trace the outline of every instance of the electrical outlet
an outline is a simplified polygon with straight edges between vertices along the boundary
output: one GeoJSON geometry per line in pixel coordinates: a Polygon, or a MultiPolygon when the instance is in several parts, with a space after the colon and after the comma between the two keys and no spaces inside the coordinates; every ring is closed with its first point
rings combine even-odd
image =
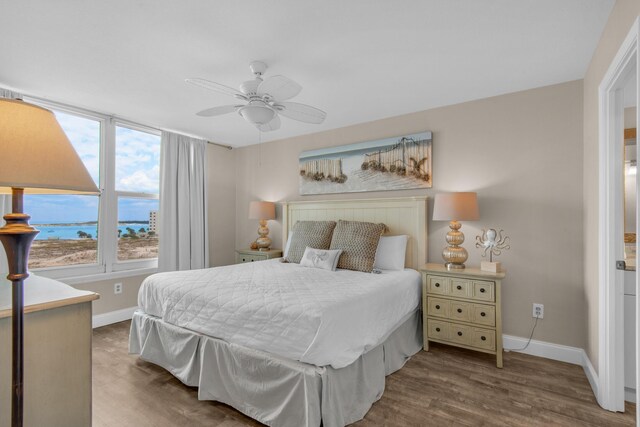
{"type": "Polygon", "coordinates": [[[114,284],[114,294],[121,294],[122,292],[122,283],[119,282],[114,284]]]}
{"type": "Polygon", "coordinates": [[[532,317],[542,319],[544,316],[544,305],[542,304],[533,303],[533,310],[532,317]]]}

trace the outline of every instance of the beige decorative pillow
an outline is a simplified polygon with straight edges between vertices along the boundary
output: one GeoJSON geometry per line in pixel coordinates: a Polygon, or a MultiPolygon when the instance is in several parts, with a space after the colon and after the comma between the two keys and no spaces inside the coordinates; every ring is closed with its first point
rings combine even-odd
{"type": "Polygon", "coordinates": [[[330,249],[334,250],[339,248],[343,251],[338,262],[337,268],[367,272],[371,272],[373,268],[377,248],[380,237],[386,228],[384,224],[378,224],[366,222],[350,221],[339,220],[335,228],[331,242],[330,249]]]}
{"type": "Polygon", "coordinates": [[[331,221],[297,221],[294,225],[291,231],[291,239],[285,260],[291,263],[299,263],[302,258],[307,247],[319,249],[329,249],[331,242],[332,234],[337,222],[331,221]]]}

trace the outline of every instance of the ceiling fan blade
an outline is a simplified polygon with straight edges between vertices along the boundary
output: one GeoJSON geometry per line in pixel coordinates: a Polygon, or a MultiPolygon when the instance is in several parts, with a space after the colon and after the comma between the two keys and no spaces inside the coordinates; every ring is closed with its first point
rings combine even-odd
{"type": "Polygon", "coordinates": [[[283,101],[291,98],[299,94],[302,89],[302,87],[297,83],[288,78],[281,75],[275,75],[264,80],[257,88],[257,94],[260,96],[268,95],[276,101],[283,101]]]}
{"type": "Polygon", "coordinates": [[[224,106],[219,106],[203,110],[195,114],[202,117],[211,117],[225,114],[236,111],[239,106],[231,105],[226,105],[224,106]]]}
{"type": "Polygon", "coordinates": [[[281,121],[278,115],[276,115],[271,121],[265,124],[260,125],[256,125],[256,126],[260,131],[264,132],[273,131],[279,129],[281,125],[281,121]]]}
{"type": "Polygon", "coordinates": [[[279,114],[294,120],[301,121],[306,123],[319,124],[323,122],[326,117],[326,113],[323,111],[308,105],[292,102],[281,102],[275,105],[279,114]],[[284,107],[281,109],[277,107],[284,107]]]}
{"type": "Polygon", "coordinates": [[[247,99],[244,95],[237,90],[228,86],[218,83],[199,78],[189,78],[184,80],[185,82],[216,92],[244,99],[247,99]]]}

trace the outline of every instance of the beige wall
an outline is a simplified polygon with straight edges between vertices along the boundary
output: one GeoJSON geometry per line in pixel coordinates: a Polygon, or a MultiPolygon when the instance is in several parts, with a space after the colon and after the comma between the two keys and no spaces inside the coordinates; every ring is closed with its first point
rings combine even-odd
{"type": "MultiPolygon", "coordinates": [[[[423,194],[420,190],[300,197],[298,191],[298,156],[300,151],[382,138],[426,130],[434,131],[433,160],[434,189],[425,192],[431,198],[439,191],[478,191],[481,221],[464,223],[470,265],[478,265],[481,259],[472,242],[482,226],[504,228],[512,240],[512,249],[499,258],[508,270],[503,289],[504,333],[525,337],[530,333],[532,322],[531,312],[533,302],[545,304],[545,318],[538,324],[535,339],[579,347],[585,346],[585,310],[582,253],[582,81],[568,83],[459,104],[324,132],[236,149],[236,247],[246,247],[256,236],[257,222],[246,219],[250,201],[259,199],[277,201],[301,199],[330,199],[388,197],[423,194]]],[[[440,253],[445,244],[446,223],[429,221],[429,260],[441,263],[440,253]]],[[[275,247],[282,247],[280,219],[269,224],[275,247]]]]}
{"type": "Polygon", "coordinates": [[[628,33],[632,24],[640,12],[640,3],[636,0],[618,0],[612,11],[584,78],[584,107],[583,184],[583,206],[584,216],[583,233],[585,237],[584,248],[584,268],[585,292],[587,315],[587,341],[585,349],[595,369],[598,370],[599,282],[598,255],[599,204],[598,189],[598,170],[599,166],[598,149],[598,87],[611,62],[616,54],[622,42],[628,33]]]}
{"type": "Polygon", "coordinates": [[[100,294],[100,299],[93,301],[93,315],[97,315],[137,306],[137,299],[138,291],[142,281],[148,276],[146,275],[106,280],[80,284],[71,285],[78,289],[92,291],[100,294]],[[122,293],[117,295],[114,292],[114,283],[123,283],[123,289],[122,293]]]}
{"type": "Polygon", "coordinates": [[[229,150],[209,143],[207,147],[208,201],[209,253],[210,266],[228,265],[235,263],[235,238],[236,216],[235,201],[236,195],[235,172],[235,150],[229,150]]]}

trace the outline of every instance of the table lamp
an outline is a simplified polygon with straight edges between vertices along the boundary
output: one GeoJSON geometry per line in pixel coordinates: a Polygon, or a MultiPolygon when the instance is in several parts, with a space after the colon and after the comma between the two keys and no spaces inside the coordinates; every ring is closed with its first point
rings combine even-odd
{"type": "Polygon", "coordinates": [[[464,241],[464,234],[460,231],[461,225],[458,221],[464,220],[471,221],[479,219],[479,210],[477,200],[477,194],[474,192],[456,192],[452,193],[444,193],[436,194],[434,202],[433,221],[450,221],[449,226],[451,230],[446,234],[446,240],[449,245],[444,249],[442,255],[445,261],[445,266],[449,269],[465,269],[464,263],[468,257],[466,249],[460,246],[464,241]]]}
{"type": "Polygon", "coordinates": [[[19,100],[0,99],[0,193],[12,194],[12,212],[4,216],[6,223],[0,230],[0,238],[7,255],[9,271],[7,278],[12,282],[12,394],[11,417],[12,427],[23,426],[23,420],[24,302],[23,283],[29,275],[27,271],[29,250],[32,242],[39,231],[28,224],[30,216],[23,212],[23,194],[98,194],[99,190],[51,111],[19,100]]]}
{"type": "Polygon", "coordinates": [[[250,202],[249,213],[249,219],[258,219],[260,222],[260,226],[258,230],[259,237],[256,241],[259,251],[269,251],[271,244],[271,240],[268,236],[269,232],[267,225],[267,220],[271,220],[275,219],[275,204],[272,202],[258,201],[250,202]]]}

